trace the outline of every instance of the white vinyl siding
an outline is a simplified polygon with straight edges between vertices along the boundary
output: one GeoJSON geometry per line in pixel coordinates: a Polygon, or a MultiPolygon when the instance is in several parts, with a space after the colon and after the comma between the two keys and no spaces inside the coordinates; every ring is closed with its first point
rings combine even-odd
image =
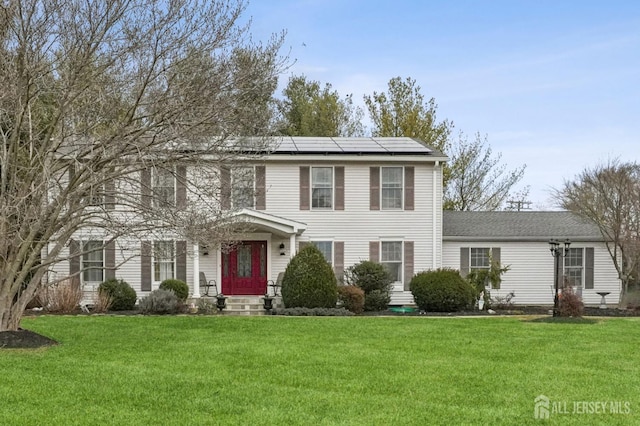
{"type": "MultiPolygon", "coordinates": [[[[442,168],[419,158],[406,164],[395,157],[387,161],[380,156],[373,156],[367,161],[329,158],[306,161],[302,158],[292,160],[275,155],[266,158],[265,185],[268,201],[264,213],[286,219],[304,223],[307,229],[297,235],[292,245],[289,236],[272,233],[266,229],[256,229],[256,239],[271,239],[266,277],[275,282],[288,263],[291,251],[295,251],[300,242],[333,241],[332,252],[334,267],[338,266],[336,242],[343,243],[341,262],[345,269],[369,257],[369,246],[372,241],[398,241],[409,240],[414,242],[414,267],[416,272],[440,267],[442,222],[441,183],[442,168]],[[393,209],[371,212],[370,207],[370,166],[384,167],[400,165],[414,166],[415,174],[415,188],[423,188],[415,193],[415,210],[410,211],[393,209]],[[328,168],[332,170],[332,204],[335,208],[313,209],[311,205],[311,168],[328,168]],[[309,210],[300,210],[300,164],[309,164],[309,210]],[[336,210],[336,173],[334,167],[344,167],[344,210],[336,210]],[[279,255],[279,246],[283,242],[285,246],[286,255],[279,255]]],[[[142,298],[146,293],[141,290],[140,241],[123,239],[119,243],[116,251],[117,277],[129,282],[142,298]]],[[[211,248],[206,256],[201,249],[199,260],[199,271],[205,272],[207,279],[220,280],[221,259],[218,250],[211,248]]],[[[397,284],[392,292],[391,305],[412,304],[413,300],[411,293],[397,284]]],[[[157,288],[157,284],[161,277],[155,274],[156,263],[153,257],[154,241],[150,240],[149,267],[153,288],[157,288]]],[[[187,278],[190,288],[193,284],[192,268],[193,257],[187,256],[187,278]]],[[[189,179],[205,179],[197,173],[196,167],[189,167],[187,171],[189,179]]],[[[177,270],[167,261],[166,276],[176,274],[177,270]]],[[[134,186],[129,192],[139,194],[141,190],[134,186]]],[[[68,264],[60,265],[60,271],[68,271],[68,264]]],[[[153,184],[153,170],[151,170],[149,185],[153,184]]],[[[198,203],[196,199],[189,199],[189,203],[198,203]]],[[[203,209],[209,205],[203,202],[203,209]]],[[[188,250],[193,246],[190,240],[188,250]]],[[[174,237],[167,236],[166,241],[174,237]]]]}
{"type": "MultiPolygon", "coordinates": [[[[265,213],[305,223],[308,228],[297,238],[297,242],[325,241],[329,239],[344,242],[344,260],[343,264],[345,269],[369,257],[369,244],[373,241],[393,241],[410,240],[414,242],[414,268],[416,272],[440,267],[441,263],[442,204],[440,195],[441,189],[441,166],[435,167],[431,164],[412,163],[415,168],[415,186],[425,189],[414,193],[415,210],[410,211],[393,209],[374,211],[370,211],[370,167],[382,163],[354,162],[335,163],[336,166],[344,166],[344,187],[345,209],[341,211],[329,209],[301,210],[299,196],[291,196],[298,192],[300,173],[300,163],[273,160],[269,162],[266,172],[266,183],[269,202],[265,213]],[[435,198],[431,188],[436,188],[435,198]]],[[[392,294],[391,305],[410,304],[414,303],[410,291],[404,291],[397,284],[392,294]]],[[[270,279],[275,280],[279,272],[284,270],[288,256],[278,256],[278,262],[270,272],[270,279]]],[[[290,246],[286,241],[287,251],[290,246]]]]}
{"type": "MultiPolygon", "coordinates": [[[[554,258],[550,255],[548,240],[536,242],[502,242],[487,241],[481,242],[459,241],[449,241],[445,240],[443,245],[442,266],[455,269],[460,268],[460,247],[476,247],[501,246],[501,257],[500,262],[502,266],[508,266],[509,270],[503,274],[500,289],[491,290],[491,296],[505,296],[512,291],[515,293],[514,303],[518,305],[542,305],[551,306],[553,302],[554,268],[554,258]]],[[[619,295],[620,283],[615,269],[604,243],[598,242],[579,243],[575,242],[571,246],[584,246],[574,248],[594,247],[594,288],[582,291],[583,301],[588,305],[598,305],[601,299],[597,292],[611,292],[607,297],[607,303],[617,303],[619,295]]]]}

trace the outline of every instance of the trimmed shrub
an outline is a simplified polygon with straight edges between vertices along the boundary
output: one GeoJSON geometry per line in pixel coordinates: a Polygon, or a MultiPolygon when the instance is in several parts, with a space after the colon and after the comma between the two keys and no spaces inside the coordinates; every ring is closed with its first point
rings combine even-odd
{"type": "Polygon", "coordinates": [[[457,270],[444,268],[431,271],[424,271],[415,275],[411,281],[410,288],[416,303],[420,310],[436,312],[453,312],[471,308],[475,302],[476,290],[469,282],[462,278],[457,270]]]}
{"type": "Polygon", "coordinates": [[[362,313],[364,309],[365,297],[364,291],[360,288],[352,285],[348,285],[344,286],[338,286],[338,298],[344,308],[356,314],[362,313]]]}
{"type": "Polygon", "coordinates": [[[135,309],[135,304],[137,297],[135,290],[125,281],[114,278],[101,283],[98,289],[99,292],[105,292],[107,296],[111,298],[111,304],[110,309],[114,311],[132,310],[135,309]]]}
{"type": "Polygon", "coordinates": [[[173,314],[177,313],[181,310],[182,304],[177,295],[172,290],[158,289],[151,292],[148,296],[141,299],[139,303],[139,307],[143,314],[173,314]]]}
{"type": "Polygon", "coordinates": [[[363,290],[365,295],[364,308],[365,311],[374,311],[385,310],[390,302],[390,293],[392,286],[393,278],[386,268],[382,265],[378,263],[370,261],[363,261],[348,268],[345,272],[345,283],[351,285],[357,286],[363,290]]]}
{"type": "Polygon", "coordinates": [[[581,299],[575,292],[571,286],[567,286],[562,289],[562,292],[559,296],[558,309],[558,315],[561,317],[582,317],[584,310],[584,305],[581,299]]]}
{"type": "Polygon", "coordinates": [[[350,267],[345,272],[345,284],[350,285],[354,285],[362,289],[365,293],[365,295],[370,293],[375,290],[381,290],[388,293],[391,289],[393,278],[385,267],[378,263],[370,261],[363,261],[350,267]]]}
{"type": "Polygon", "coordinates": [[[389,293],[382,290],[374,290],[369,293],[365,294],[364,309],[366,311],[381,311],[387,309],[390,302],[390,297],[389,293]]]}
{"type": "Polygon", "coordinates": [[[282,281],[281,292],[283,303],[288,308],[300,307],[313,308],[334,308],[337,301],[337,281],[333,271],[321,252],[314,245],[307,245],[291,259],[284,273],[282,281]]]}
{"type": "Polygon", "coordinates": [[[166,279],[159,284],[159,289],[169,290],[173,291],[180,300],[184,302],[187,298],[189,293],[189,287],[184,281],[176,279],[166,279]]]}

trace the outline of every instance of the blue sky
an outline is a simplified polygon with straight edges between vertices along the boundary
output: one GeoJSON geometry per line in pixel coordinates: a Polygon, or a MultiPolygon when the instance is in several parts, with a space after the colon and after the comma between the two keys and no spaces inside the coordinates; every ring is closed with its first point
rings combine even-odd
{"type": "Polygon", "coordinates": [[[553,208],[548,189],[561,186],[564,179],[570,179],[586,168],[615,157],[638,162],[640,153],[640,1],[540,0],[447,1],[281,0],[251,0],[245,13],[252,18],[252,32],[255,38],[264,40],[269,34],[282,30],[287,32],[285,47],[294,63],[280,79],[281,88],[287,83],[288,76],[304,74],[310,79],[331,84],[341,95],[352,94],[357,103],[363,105],[362,96],[386,90],[388,80],[396,76],[415,78],[426,97],[434,97],[439,107],[438,118],[453,120],[456,129],[472,137],[476,132],[487,135],[494,152],[502,152],[502,160],[510,169],[526,163],[527,167],[522,184],[531,186],[530,199],[536,209],[553,208]]]}

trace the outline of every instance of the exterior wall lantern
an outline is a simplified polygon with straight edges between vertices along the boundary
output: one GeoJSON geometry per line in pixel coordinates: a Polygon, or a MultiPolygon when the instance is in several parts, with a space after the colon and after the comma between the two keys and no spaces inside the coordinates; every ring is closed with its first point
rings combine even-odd
{"type": "Polygon", "coordinates": [[[282,243],[279,245],[279,249],[280,255],[284,256],[286,253],[285,249],[285,245],[286,244],[282,243]]]}
{"type": "Polygon", "coordinates": [[[568,255],[571,243],[569,239],[566,239],[562,244],[560,240],[554,239],[550,239],[549,243],[551,255],[554,257],[554,298],[553,317],[559,316],[558,308],[559,302],[559,284],[560,278],[561,260],[568,255]]]}

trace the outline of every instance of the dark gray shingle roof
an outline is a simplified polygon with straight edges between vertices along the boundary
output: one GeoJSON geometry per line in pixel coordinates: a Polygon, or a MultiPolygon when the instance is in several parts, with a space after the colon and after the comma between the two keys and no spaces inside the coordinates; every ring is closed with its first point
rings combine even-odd
{"type": "Polygon", "coordinates": [[[550,212],[514,212],[508,211],[486,212],[475,212],[443,211],[443,240],[479,240],[547,241],[552,238],[564,239],[568,238],[574,241],[602,241],[602,237],[597,227],[593,224],[582,219],[573,213],[564,211],[550,212]]]}

